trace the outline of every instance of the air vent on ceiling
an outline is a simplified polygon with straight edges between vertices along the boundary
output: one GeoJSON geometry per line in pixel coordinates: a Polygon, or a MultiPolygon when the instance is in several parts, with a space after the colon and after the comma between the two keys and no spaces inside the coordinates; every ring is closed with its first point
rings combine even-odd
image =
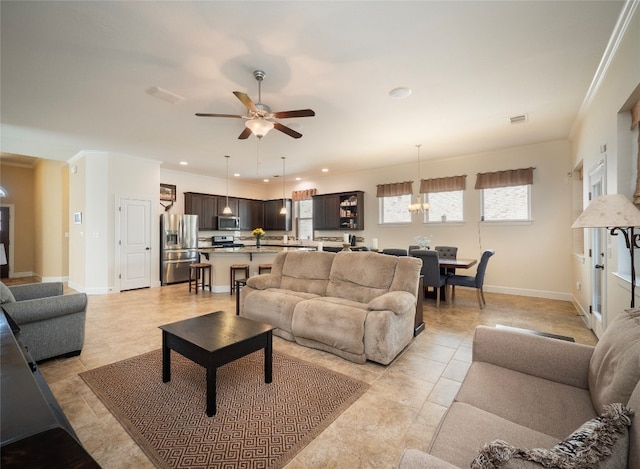
{"type": "Polygon", "coordinates": [[[527,114],[523,114],[521,115],[513,116],[509,118],[510,122],[510,124],[518,124],[527,122],[528,120],[527,114]]]}

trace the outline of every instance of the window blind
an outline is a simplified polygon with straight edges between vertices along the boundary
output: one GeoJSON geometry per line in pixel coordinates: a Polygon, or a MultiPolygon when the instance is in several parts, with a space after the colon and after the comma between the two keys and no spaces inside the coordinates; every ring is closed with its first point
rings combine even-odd
{"type": "Polygon", "coordinates": [[[377,185],[377,197],[386,197],[403,195],[412,194],[413,192],[412,187],[413,181],[404,181],[404,182],[381,184],[377,185]]]}
{"type": "Polygon", "coordinates": [[[520,169],[497,171],[498,172],[477,173],[475,189],[497,188],[533,184],[533,171],[534,167],[520,169]]]}

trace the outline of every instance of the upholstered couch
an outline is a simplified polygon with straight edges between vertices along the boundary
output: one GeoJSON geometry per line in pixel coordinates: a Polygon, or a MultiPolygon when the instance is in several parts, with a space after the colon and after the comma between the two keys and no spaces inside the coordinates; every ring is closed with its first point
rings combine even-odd
{"type": "Polygon", "coordinates": [[[595,347],[514,331],[481,326],[475,332],[472,364],[453,403],[444,416],[426,453],[416,449],[405,450],[398,467],[402,469],[433,468],[537,468],[548,467],[577,468],[640,468],[640,325],[640,308],[622,312],[611,322],[595,347]],[[634,418],[628,409],[636,413],[634,418]]]}
{"type": "Polygon", "coordinates": [[[330,352],[359,364],[369,360],[387,365],[412,341],[421,262],[417,258],[386,256],[372,252],[346,252],[290,251],[278,253],[272,264],[271,273],[250,277],[240,294],[240,315],[275,326],[274,334],[306,346],[330,352]]]}
{"type": "Polygon", "coordinates": [[[87,301],[86,293],[63,294],[63,284],[59,282],[35,283],[8,287],[0,281],[0,306],[20,328],[20,335],[22,343],[26,345],[33,361],[38,361],[59,356],[71,356],[80,354],[84,342],[87,301]]]}

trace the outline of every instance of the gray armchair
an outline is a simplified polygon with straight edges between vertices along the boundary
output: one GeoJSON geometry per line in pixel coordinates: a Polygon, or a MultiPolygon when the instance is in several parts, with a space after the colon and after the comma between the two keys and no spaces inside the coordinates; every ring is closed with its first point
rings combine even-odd
{"type": "Polygon", "coordinates": [[[20,328],[20,336],[22,343],[26,345],[33,360],[38,361],[54,357],[63,356],[68,357],[80,354],[84,342],[87,301],[87,296],[83,293],[63,295],[63,284],[59,282],[26,284],[9,287],[0,282],[0,299],[1,305],[4,310],[20,328]]]}

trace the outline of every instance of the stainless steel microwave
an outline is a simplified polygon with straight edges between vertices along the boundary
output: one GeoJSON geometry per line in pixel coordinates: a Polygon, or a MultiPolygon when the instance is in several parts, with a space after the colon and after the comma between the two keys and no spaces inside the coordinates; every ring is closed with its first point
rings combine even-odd
{"type": "Polygon", "coordinates": [[[218,216],[217,227],[218,230],[223,230],[236,231],[240,229],[240,221],[239,217],[235,216],[218,216]]]}

